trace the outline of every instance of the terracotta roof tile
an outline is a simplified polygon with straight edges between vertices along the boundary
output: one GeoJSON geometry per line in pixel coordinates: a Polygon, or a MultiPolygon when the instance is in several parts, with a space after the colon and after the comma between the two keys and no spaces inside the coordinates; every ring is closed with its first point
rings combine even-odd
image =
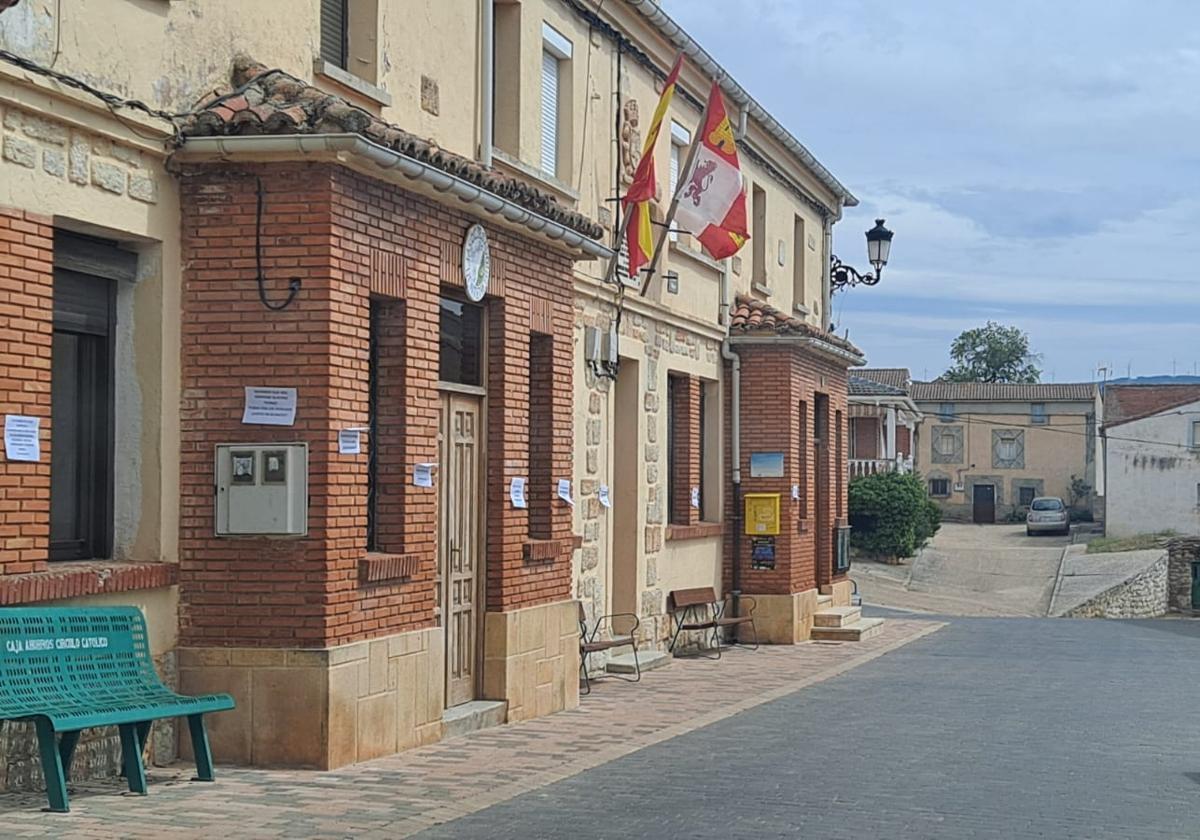
{"type": "Polygon", "coordinates": [[[460,178],[593,239],[604,236],[604,229],[591,219],[562,205],[551,195],[523,181],[441,148],[433,140],[424,140],[382,120],[337,96],[329,94],[280,70],[270,70],[246,56],[235,58],[232,77],[233,91],[209,100],[184,122],[181,132],[185,144],[188,137],[278,134],[359,134],[374,142],[460,178]]]}
{"type": "Polygon", "coordinates": [[[852,396],[907,396],[906,390],[879,382],[873,379],[869,379],[860,375],[864,371],[856,371],[856,373],[849,376],[848,385],[848,393],[852,396]]]}
{"type": "Polygon", "coordinates": [[[908,368],[861,368],[854,373],[858,377],[898,389],[905,390],[911,385],[911,374],[908,368]]]}
{"type": "Polygon", "coordinates": [[[750,334],[758,334],[767,333],[784,336],[802,336],[816,339],[846,352],[861,356],[863,352],[849,341],[813,326],[804,321],[792,317],[757,299],[739,295],[731,315],[731,333],[750,334]]]}
{"type": "Polygon", "coordinates": [[[969,382],[953,382],[935,381],[931,382],[914,382],[909,392],[915,401],[953,402],[958,401],[1029,401],[1034,402],[1057,401],[1089,401],[1095,398],[1097,386],[1093,383],[1036,384],[969,382]]]}

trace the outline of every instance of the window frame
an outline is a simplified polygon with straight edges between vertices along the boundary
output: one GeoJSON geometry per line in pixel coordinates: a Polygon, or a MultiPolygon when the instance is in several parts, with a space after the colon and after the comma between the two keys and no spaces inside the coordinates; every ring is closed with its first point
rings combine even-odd
{"type": "Polygon", "coordinates": [[[936,498],[942,498],[949,497],[950,493],[951,485],[949,478],[935,477],[928,478],[928,491],[930,496],[936,498]],[[935,485],[945,486],[944,492],[939,492],[935,489],[935,485]]]}
{"type": "Polygon", "coordinates": [[[1019,486],[1017,489],[1017,503],[1019,507],[1030,507],[1037,496],[1037,488],[1030,486],[1019,486]],[[1024,497],[1027,492],[1029,495],[1029,500],[1024,502],[1024,497]]]}
{"type": "Polygon", "coordinates": [[[769,290],[768,275],[767,240],[766,230],[768,222],[767,194],[765,189],[757,183],[751,183],[751,221],[752,231],[751,235],[754,262],[752,275],[753,283],[765,290],[769,290]]]}
{"type": "Polygon", "coordinates": [[[1190,438],[1189,445],[1191,449],[1200,449],[1200,419],[1193,419],[1190,423],[1190,438]]]}
{"type": "MultiPolygon", "coordinates": [[[[669,195],[673,198],[678,188],[679,180],[683,173],[683,168],[686,162],[686,151],[691,144],[691,131],[675,121],[670,121],[669,195]]],[[[671,242],[678,242],[681,231],[676,222],[672,220],[669,236],[671,242]]]]}
{"type": "Polygon", "coordinates": [[[563,151],[564,121],[571,116],[564,113],[563,103],[564,81],[569,84],[569,79],[565,80],[564,63],[571,61],[573,54],[573,46],[570,40],[548,23],[542,22],[542,56],[540,77],[540,101],[541,120],[539,139],[539,168],[542,173],[556,179],[565,180],[561,167],[565,160],[563,151]],[[547,97],[551,63],[553,63],[553,118],[547,123],[547,97]],[[548,141],[552,141],[552,166],[546,166],[548,141]],[[548,138],[548,129],[552,125],[553,138],[548,138]]]}
{"type": "Polygon", "coordinates": [[[62,375],[54,350],[51,356],[50,491],[48,560],[54,563],[112,559],[115,539],[116,396],[118,388],[116,360],[118,282],[135,280],[137,255],[117,247],[116,243],[56,231],[54,246],[54,275],[52,341],[62,334],[75,337],[75,413],[70,416],[84,427],[77,452],[82,451],[74,469],[73,516],[82,524],[80,536],[69,541],[55,540],[55,462],[64,457],[66,432],[54,433],[54,418],[63,423],[63,414],[53,410],[55,378],[62,375]],[[71,307],[64,304],[63,281],[77,278],[85,284],[104,284],[96,299],[102,299],[103,325],[72,317],[71,307]],[[91,377],[91,387],[79,387],[83,377],[91,377]],[[78,367],[81,361],[88,369],[78,367]]]}
{"type": "Polygon", "coordinates": [[[939,419],[944,422],[956,422],[955,406],[955,402],[941,402],[939,405],[939,419]]]}
{"type": "Polygon", "coordinates": [[[1031,402],[1030,417],[1031,423],[1037,425],[1045,425],[1049,423],[1049,415],[1048,415],[1045,402],[1031,402]]]}
{"type": "Polygon", "coordinates": [[[349,73],[349,43],[350,17],[349,0],[321,0],[319,12],[319,52],[321,60],[349,73]],[[326,38],[326,23],[333,24],[335,16],[340,18],[339,47],[337,56],[327,52],[326,47],[332,45],[333,37],[326,38]]]}

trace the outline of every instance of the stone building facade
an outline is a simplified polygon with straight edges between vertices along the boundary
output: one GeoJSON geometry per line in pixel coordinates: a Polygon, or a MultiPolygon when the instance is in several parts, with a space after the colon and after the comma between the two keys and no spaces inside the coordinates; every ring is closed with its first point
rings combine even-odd
{"type": "MultiPolygon", "coordinates": [[[[252,28],[237,3],[123,4],[118,14],[98,6],[24,0],[0,13],[0,44],[25,63],[0,62],[0,300],[0,406],[40,422],[41,461],[0,461],[0,605],[138,604],[146,615],[159,672],[186,692],[231,692],[239,708],[211,720],[217,761],[330,768],[441,738],[445,710],[476,698],[503,704],[509,721],[543,715],[577,703],[577,614],[634,613],[652,645],[668,637],[667,593],[688,586],[732,587],[809,606],[768,609],[773,641],[803,640],[818,590],[848,599],[845,575],[834,566],[833,530],[844,515],[845,369],[862,359],[828,333],[831,228],[855,197],[653,2],[621,0],[597,11],[572,0],[431,3],[417,20],[376,1],[348,4],[349,16],[324,15],[326,2],[266,3],[252,28]],[[753,238],[739,256],[717,264],[682,230],[668,237],[660,270],[646,285],[610,277],[616,210],[668,66],[680,50],[690,55],[656,155],[664,193],[671,191],[712,78],[719,75],[737,128],[753,238]],[[306,527],[287,538],[217,533],[228,447],[252,451],[265,480],[273,452],[302,451],[306,527]],[[806,518],[789,509],[774,577],[750,568],[734,471],[760,492],[786,492],[786,481],[751,481],[751,453],[758,449],[786,452],[787,477],[826,493],[806,518]],[[295,389],[295,419],[281,426],[245,422],[247,388],[295,389]],[[772,377],[796,400],[829,398],[821,455],[797,406],[770,398],[772,377]],[[731,338],[739,306],[777,313],[779,347],[759,346],[755,324],[731,338]],[[737,366],[748,389],[741,460],[733,459],[737,366]],[[166,41],[172,50],[141,51],[112,46],[166,41]],[[461,48],[463,60],[446,62],[447,44],[461,48]]],[[[26,731],[8,724],[0,732],[6,785],[37,784],[26,731]]],[[[116,741],[102,730],[81,747],[80,772],[113,770],[116,741]]],[[[177,750],[172,724],[155,724],[152,752],[166,762],[177,750]]]]}
{"type": "Polygon", "coordinates": [[[1035,496],[1057,496],[1083,512],[1099,514],[1104,490],[1104,467],[1098,444],[1102,409],[1096,383],[1031,384],[934,382],[912,382],[910,395],[923,416],[917,429],[916,468],[926,481],[931,496],[948,520],[994,522],[1023,518],[1035,496]],[[1088,489],[1081,495],[1073,494],[1076,479],[1088,489]]]}

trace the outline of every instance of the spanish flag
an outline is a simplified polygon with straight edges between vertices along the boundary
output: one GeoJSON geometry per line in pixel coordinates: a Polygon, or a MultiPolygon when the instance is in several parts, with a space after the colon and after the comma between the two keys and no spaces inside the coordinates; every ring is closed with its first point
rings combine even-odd
{"type": "Polygon", "coordinates": [[[654,197],[657,185],[654,161],[654,151],[666,113],[673,98],[683,59],[681,52],[665,81],[662,92],[645,140],[640,161],[628,191],[622,200],[627,217],[625,230],[629,255],[629,277],[636,277],[642,266],[651,260],[653,248],[650,202],[654,197]]]}

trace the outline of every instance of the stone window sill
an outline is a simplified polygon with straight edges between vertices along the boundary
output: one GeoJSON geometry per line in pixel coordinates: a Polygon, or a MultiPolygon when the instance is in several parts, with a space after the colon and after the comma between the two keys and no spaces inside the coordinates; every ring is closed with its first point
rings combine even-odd
{"type": "Polygon", "coordinates": [[[751,288],[754,293],[766,297],[771,297],[772,293],[771,288],[759,281],[752,282],[751,288]]]}
{"type": "Polygon", "coordinates": [[[415,575],[419,568],[420,556],[413,554],[396,554],[369,552],[359,562],[359,579],[361,584],[377,584],[406,581],[415,575]]]}
{"type": "Polygon", "coordinates": [[[493,147],[492,153],[493,161],[510,170],[518,176],[532,181],[573,204],[577,204],[580,198],[579,193],[566,183],[498,148],[493,147]]]}
{"type": "Polygon", "coordinates": [[[691,525],[667,525],[666,541],[677,541],[690,540],[722,536],[724,532],[723,523],[704,522],[691,525]]]}
{"type": "Polygon", "coordinates": [[[692,249],[679,241],[670,241],[669,246],[672,256],[677,255],[693,261],[708,269],[718,273],[722,272],[722,266],[716,261],[707,256],[701,251],[692,249]]]}
{"type": "Polygon", "coordinates": [[[385,90],[346,70],[319,58],[314,60],[313,70],[316,76],[325,78],[359,98],[363,98],[376,105],[385,107],[392,106],[392,95],[385,90]]]}
{"type": "Polygon", "coordinates": [[[8,606],[59,600],[108,593],[114,593],[163,588],[176,584],[178,579],[178,565],[174,563],[158,562],[127,563],[110,561],[71,561],[51,563],[46,570],[0,577],[0,605],[8,606]]]}

